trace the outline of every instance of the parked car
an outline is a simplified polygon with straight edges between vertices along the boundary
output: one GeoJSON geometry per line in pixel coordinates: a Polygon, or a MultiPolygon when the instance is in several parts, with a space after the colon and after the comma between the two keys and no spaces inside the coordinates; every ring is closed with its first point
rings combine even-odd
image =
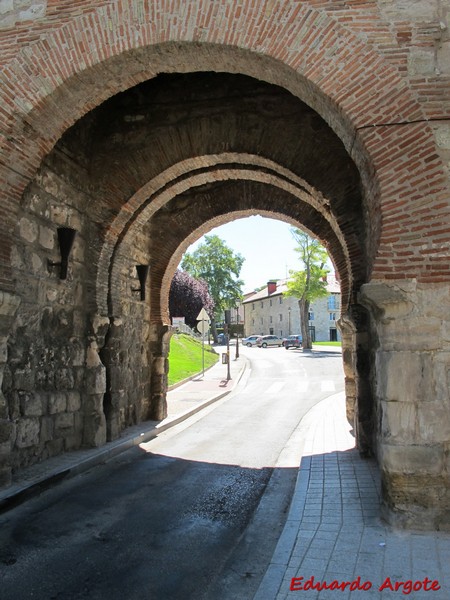
{"type": "Polygon", "coordinates": [[[302,347],[302,336],[300,335],[289,335],[283,342],[283,344],[287,351],[290,347],[295,347],[299,348],[302,347]]]}
{"type": "Polygon", "coordinates": [[[283,340],[280,338],[274,335],[266,335],[257,338],[256,344],[258,347],[262,347],[265,348],[269,346],[276,346],[281,347],[283,344],[283,340]]]}
{"type": "Polygon", "coordinates": [[[223,333],[219,333],[217,337],[218,344],[224,345],[227,344],[227,335],[223,333]]]}
{"type": "Polygon", "coordinates": [[[257,339],[261,336],[256,335],[252,335],[245,338],[242,338],[241,343],[249,347],[256,345],[256,343],[257,339]]]}

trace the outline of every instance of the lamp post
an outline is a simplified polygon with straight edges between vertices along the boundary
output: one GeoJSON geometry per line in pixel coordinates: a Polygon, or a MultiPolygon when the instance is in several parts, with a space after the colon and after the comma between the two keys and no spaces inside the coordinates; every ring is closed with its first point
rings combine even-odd
{"type": "Polygon", "coordinates": [[[237,305],[236,307],[236,348],[235,359],[238,359],[239,357],[239,335],[238,331],[239,323],[239,309],[237,305]]]}
{"type": "Polygon", "coordinates": [[[230,329],[229,326],[231,322],[231,311],[229,310],[225,310],[225,318],[224,331],[226,335],[227,343],[227,381],[231,380],[230,365],[230,342],[229,344],[230,338],[229,333],[230,329]]]}
{"type": "Polygon", "coordinates": [[[291,307],[288,307],[288,334],[291,335],[291,307]]]}

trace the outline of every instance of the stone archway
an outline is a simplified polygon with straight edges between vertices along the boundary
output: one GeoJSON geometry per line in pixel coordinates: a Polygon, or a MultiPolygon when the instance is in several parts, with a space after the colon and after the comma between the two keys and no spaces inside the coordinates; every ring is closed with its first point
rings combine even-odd
{"type": "MultiPolygon", "coordinates": [[[[348,12],[348,4],[329,11],[311,2],[290,3],[277,0],[262,14],[250,3],[229,2],[227,11],[211,14],[209,0],[195,0],[188,15],[182,1],[173,3],[173,14],[157,13],[150,5],[137,14],[133,2],[121,0],[50,16],[34,24],[32,44],[6,34],[5,84],[1,91],[2,157],[0,175],[4,187],[0,276],[6,314],[18,313],[9,333],[9,355],[2,384],[10,405],[1,413],[2,441],[15,444],[14,453],[3,461],[3,472],[80,445],[79,420],[94,423],[108,382],[99,353],[110,319],[146,319],[146,339],[153,336],[159,373],[163,372],[165,334],[154,330],[163,323],[160,300],[155,324],[149,311],[132,297],[134,263],[149,260],[151,248],[145,245],[145,223],[133,228],[153,191],[145,187],[150,182],[168,186],[180,175],[180,190],[160,210],[159,218],[198,191],[206,198],[202,185],[211,185],[211,179],[183,188],[181,180],[194,174],[168,172],[192,158],[236,153],[263,156],[308,182],[329,202],[347,247],[350,305],[355,307],[349,322],[350,333],[363,314],[370,316],[371,326],[355,334],[369,339],[371,367],[377,371],[371,385],[376,403],[378,455],[381,461],[387,502],[405,522],[412,518],[437,526],[444,520],[448,504],[447,448],[450,437],[447,411],[449,341],[443,300],[448,296],[449,208],[445,166],[429,122],[449,115],[444,103],[431,98],[432,84],[405,75],[409,49],[425,36],[413,23],[405,38],[403,21],[386,24],[386,15],[377,3],[348,12]],[[190,138],[184,140],[185,154],[171,155],[166,145],[156,146],[165,161],[154,162],[150,143],[141,151],[134,171],[132,157],[123,156],[128,168],[109,182],[95,176],[96,167],[102,167],[111,155],[98,152],[96,110],[105,100],[161,75],[213,72],[243,75],[278,87],[310,108],[323,135],[326,124],[347,160],[330,181],[342,184],[336,196],[324,189],[327,179],[311,182],[292,157],[251,144],[190,148],[190,138]],[[45,273],[44,260],[55,251],[55,225],[79,225],[72,282],[65,288],[45,273]],[[122,284],[125,290],[124,315],[114,315],[110,305],[115,294],[120,301],[122,284]],[[56,356],[48,337],[55,328],[65,337],[56,356]],[[346,200],[361,212],[347,223],[345,182],[352,181],[346,200]],[[399,368],[405,375],[403,385],[391,385],[399,368]],[[27,339],[24,329],[39,329],[39,336],[27,339]],[[85,114],[84,126],[71,128],[85,114]],[[367,17],[376,29],[366,31],[367,17]],[[32,460],[30,448],[40,448],[32,460]],[[45,377],[35,378],[38,367],[45,377]]],[[[280,171],[247,166],[248,179],[236,177],[253,193],[262,176],[280,178],[280,171]]],[[[122,113],[125,123],[140,125],[140,112],[122,113]]],[[[132,359],[119,351],[117,360],[133,372],[132,359]]],[[[92,442],[102,441],[101,424],[88,435],[92,442]]],[[[124,411],[124,423],[136,418],[133,405],[124,411]]],[[[231,178],[222,178],[221,193],[231,178]]],[[[169,270],[161,268],[160,281],[169,270]]],[[[243,164],[234,169],[243,175],[243,164]]],[[[271,188],[279,195],[282,186],[271,188]]]]}

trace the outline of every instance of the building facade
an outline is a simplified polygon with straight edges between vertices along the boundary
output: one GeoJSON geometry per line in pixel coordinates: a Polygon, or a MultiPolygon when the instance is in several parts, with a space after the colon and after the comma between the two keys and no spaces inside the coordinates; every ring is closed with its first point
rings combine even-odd
{"type": "MultiPolygon", "coordinates": [[[[252,294],[247,294],[243,302],[244,316],[244,330],[246,336],[254,334],[266,335],[267,334],[276,335],[281,338],[301,333],[300,311],[297,298],[284,295],[287,290],[287,280],[268,281],[266,288],[252,294]]],[[[341,297],[339,283],[335,277],[328,276],[327,285],[328,296],[315,301],[310,305],[309,326],[313,341],[340,341],[341,339],[337,324],[340,317],[341,297]]]]}

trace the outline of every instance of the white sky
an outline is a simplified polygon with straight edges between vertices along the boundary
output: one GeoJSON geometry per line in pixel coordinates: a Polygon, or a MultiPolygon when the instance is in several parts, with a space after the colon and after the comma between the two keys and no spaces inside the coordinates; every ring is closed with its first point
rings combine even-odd
{"type": "MultiPolygon", "coordinates": [[[[277,220],[265,218],[258,216],[252,216],[231,222],[211,230],[207,235],[218,235],[233,251],[242,255],[245,259],[241,272],[240,278],[244,281],[243,292],[248,292],[265,285],[271,279],[283,279],[289,276],[289,270],[301,270],[301,264],[294,249],[296,244],[291,232],[292,225],[277,220]]],[[[192,252],[205,240],[201,238],[188,248],[187,252],[192,252]]]]}

